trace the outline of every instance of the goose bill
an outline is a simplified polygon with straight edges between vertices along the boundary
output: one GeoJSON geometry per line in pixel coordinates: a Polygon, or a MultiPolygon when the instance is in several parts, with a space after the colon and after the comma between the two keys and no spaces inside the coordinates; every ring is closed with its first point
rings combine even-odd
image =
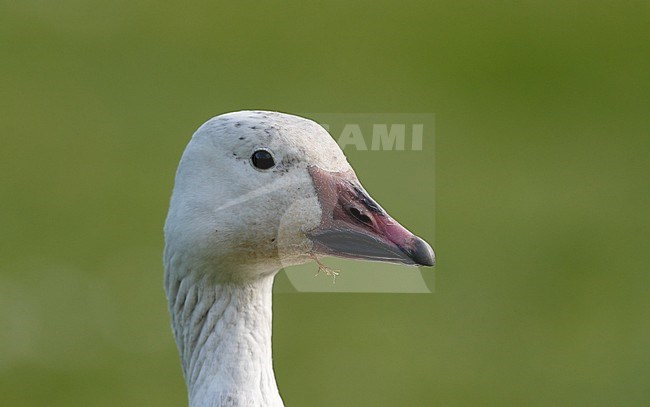
{"type": "Polygon", "coordinates": [[[425,241],[411,233],[388,215],[367,193],[359,183],[353,171],[340,173],[325,171],[312,165],[309,171],[315,187],[322,212],[321,224],[308,234],[312,241],[314,253],[347,258],[379,261],[411,265],[432,266],[436,263],[433,250],[425,241]]]}

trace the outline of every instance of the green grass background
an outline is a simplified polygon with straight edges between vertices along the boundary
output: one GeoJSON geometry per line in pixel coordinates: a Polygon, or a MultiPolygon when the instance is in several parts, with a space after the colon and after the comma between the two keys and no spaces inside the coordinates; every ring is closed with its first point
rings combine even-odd
{"type": "Polygon", "coordinates": [[[162,292],[161,231],[177,161],[194,128],[213,115],[246,107],[294,112],[369,113],[434,113],[436,118],[436,176],[419,168],[406,154],[348,153],[367,189],[398,219],[434,243],[438,256],[434,294],[280,294],[274,300],[274,357],[278,383],[287,406],[643,406],[650,405],[649,187],[650,151],[650,3],[643,1],[518,1],[198,2],[0,0],[0,404],[7,406],[176,406],[185,404],[185,391],[162,292]],[[430,224],[432,205],[418,205],[419,190],[436,191],[435,225],[430,224]]]}

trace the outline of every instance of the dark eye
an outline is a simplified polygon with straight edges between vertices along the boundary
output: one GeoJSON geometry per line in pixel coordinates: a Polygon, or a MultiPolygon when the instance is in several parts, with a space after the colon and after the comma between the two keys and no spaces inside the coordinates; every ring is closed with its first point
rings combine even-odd
{"type": "Polygon", "coordinates": [[[254,166],[259,169],[265,170],[270,168],[274,166],[275,164],[272,154],[268,151],[264,150],[256,150],[251,157],[251,161],[254,166]]]}

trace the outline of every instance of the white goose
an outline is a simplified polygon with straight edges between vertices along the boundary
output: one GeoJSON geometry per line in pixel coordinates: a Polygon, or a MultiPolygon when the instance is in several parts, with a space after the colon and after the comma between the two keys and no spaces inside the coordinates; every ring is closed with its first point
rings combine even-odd
{"type": "Polygon", "coordinates": [[[165,227],[165,286],[172,326],[181,360],[190,406],[283,406],[272,368],[271,334],[272,330],[272,285],[275,274],[284,266],[307,262],[317,254],[418,265],[433,266],[435,257],[430,246],[397,223],[365,192],[341,150],[328,133],[315,122],[299,117],[275,112],[257,111],[240,111],[211,118],[195,132],[180,161],[165,227]]]}

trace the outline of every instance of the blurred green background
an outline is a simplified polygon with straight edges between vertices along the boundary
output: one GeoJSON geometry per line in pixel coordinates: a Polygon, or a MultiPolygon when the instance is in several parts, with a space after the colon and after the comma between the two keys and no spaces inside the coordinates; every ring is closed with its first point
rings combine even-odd
{"type": "Polygon", "coordinates": [[[368,190],[400,221],[433,242],[438,255],[434,294],[279,294],[274,299],[274,362],[281,393],[288,406],[393,406],[397,405],[492,406],[650,406],[649,179],[650,160],[650,2],[613,1],[255,2],[197,2],[0,0],[0,335],[0,404],[8,406],[177,406],[186,404],[184,383],[170,329],[162,287],[162,227],[178,159],[193,130],[209,117],[227,111],[256,108],[295,112],[435,113],[436,120],[436,181],[404,154],[381,155],[350,150],[348,156],[368,190]],[[416,186],[436,194],[434,228],[430,205],[420,205],[416,186]]]}

